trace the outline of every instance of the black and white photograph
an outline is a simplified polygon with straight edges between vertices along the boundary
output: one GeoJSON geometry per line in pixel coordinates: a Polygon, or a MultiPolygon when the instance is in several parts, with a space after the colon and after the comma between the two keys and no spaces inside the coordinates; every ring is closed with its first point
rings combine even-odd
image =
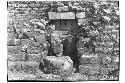
{"type": "Polygon", "coordinates": [[[119,0],[64,0],[56,1],[51,0],[45,1],[29,1],[6,1],[7,5],[7,60],[7,74],[6,74],[8,82],[73,82],[96,81],[119,81],[120,63],[120,17],[119,4],[119,0]]]}

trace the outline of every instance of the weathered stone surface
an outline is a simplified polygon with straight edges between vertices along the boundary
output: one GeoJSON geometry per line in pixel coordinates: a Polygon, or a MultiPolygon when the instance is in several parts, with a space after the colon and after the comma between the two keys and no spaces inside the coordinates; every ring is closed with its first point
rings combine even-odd
{"type": "Polygon", "coordinates": [[[28,74],[36,74],[37,72],[38,67],[38,63],[36,63],[29,61],[31,62],[26,63],[22,63],[22,68],[23,72],[27,73],[28,74]]]}
{"type": "Polygon", "coordinates": [[[78,18],[85,18],[85,12],[79,12],[81,13],[77,13],[76,16],[78,18]]]}
{"type": "Polygon", "coordinates": [[[112,30],[112,34],[118,35],[119,34],[119,30],[112,30]]]}
{"type": "Polygon", "coordinates": [[[39,61],[45,57],[47,57],[45,55],[41,53],[37,54],[28,54],[22,53],[20,54],[9,54],[7,58],[8,60],[13,61],[23,61],[27,60],[30,61],[34,61],[38,62],[39,61]]]}
{"type": "Polygon", "coordinates": [[[45,56],[40,53],[38,54],[28,54],[28,61],[35,61],[39,62],[42,58],[41,56],[45,56]]]}
{"type": "Polygon", "coordinates": [[[64,6],[62,7],[58,7],[57,10],[59,12],[63,11],[61,12],[65,11],[68,11],[68,6],[64,6]]]}
{"type": "Polygon", "coordinates": [[[52,12],[47,13],[49,14],[49,18],[50,20],[61,19],[75,19],[75,14],[72,12],[65,12],[67,13],[63,12],[63,13],[52,12]]]}
{"type": "Polygon", "coordinates": [[[115,56],[111,57],[112,59],[112,63],[119,63],[119,57],[116,57],[115,56]]]}
{"type": "Polygon", "coordinates": [[[101,75],[108,75],[109,73],[110,72],[116,69],[112,68],[100,68],[100,71],[101,75]]]}
{"type": "Polygon", "coordinates": [[[38,75],[37,78],[38,81],[62,81],[62,77],[58,75],[48,74],[40,74],[42,75],[38,75]]]}
{"type": "Polygon", "coordinates": [[[15,74],[11,72],[12,73],[8,73],[8,79],[9,81],[16,80],[36,80],[37,76],[36,78],[36,75],[32,74],[21,73],[17,73],[15,74]]]}
{"type": "Polygon", "coordinates": [[[113,46],[114,43],[110,41],[106,41],[108,42],[95,42],[95,45],[100,46],[104,46],[109,47],[113,46]]]}
{"type": "Polygon", "coordinates": [[[107,53],[112,51],[112,48],[108,47],[104,47],[100,46],[95,48],[95,52],[98,52],[107,53]]]}
{"type": "Polygon", "coordinates": [[[38,62],[34,62],[30,61],[29,62],[19,61],[8,61],[8,71],[15,73],[18,73],[23,72],[32,74],[36,73],[37,68],[38,70],[38,65],[39,63],[38,62]]]}
{"type": "Polygon", "coordinates": [[[99,75],[100,73],[100,71],[98,70],[90,70],[88,74],[89,75],[99,75]]]}
{"type": "Polygon", "coordinates": [[[77,73],[75,73],[67,77],[62,78],[65,80],[63,81],[83,81],[88,80],[87,76],[77,73]]]}
{"type": "Polygon", "coordinates": [[[50,73],[61,75],[70,75],[73,71],[73,63],[71,59],[69,58],[71,57],[65,56],[59,57],[51,56],[47,56],[45,61],[44,64],[45,64],[44,67],[46,67],[46,70],[42,69],[45,70],[43,71],[47,73],[47,71],[50,73]]]}
{"type": "Polygon", "coordinates": [[[61,43],[61,39],[59,38],[54,37],[53,39],[52,37],[51,43],[52,41],[52,46],[54,53],[57,53],[58,54],[63,52],[63,45],[61,43]]]}
{"type": "Polygon", "coordinates": [[[13,61],[24,61],[25,59],[25,54],[8,54],[7,59],[13,61]]]}
{"type": "Polygon", "coordinates": [[[108,74],[108,69],[106,68],[100,68],[100,73],[104,75],[107,74],[108,74]]]}
{"type": "Polygon", "coordinates": [[[111,57],[110,56],[106,56],[102,58],[102,62],[103,64],[107,64],[111,63],[111,57]]]}
{"type": "Polygon", "coordinates": [[[31,40],[27,39],[21,39],[21,45],[26,45],[31,43],[31,40]]]}
{"type": "Polygon", "coordinates": [[[49,52],[48,51],[49,44],[46,42],[41,44],[37,42],[32,42],[31,44],[26,47],[28,48],[26,48],[28,53],[31,54],[38,54],[42,52],[47,53],[45,52],[49,52]]]}
{"type": "Polygon", "coordinates": [[[21,63],[17,62],[16,60],[16,62],[8,61],[7,68],[8,66],[8,71],[15,73],[20,72],[22,72],[21,67],[20,63],[21,65],[21,63]]]}
{"type": "Polygon", "coordinates": [[[107,35],[105,35],[101,37],[101,41],[110,41],[111,40],[109,36],[107,35]]]}
{"type": "Polygon", "coordinates": [[[100,68],[99,64],[89,64],[85,65],[80,65],[79,68],[79,73],[84,75],[87,74],[99,74],[99,70],[100,68]]]}
{"type": "Polygon", "coordinates": [[[89,80],[93,81],[96,80],[96,81],[101,79],[100,78],[98,75],[90,75],[89,78],[89,80]]]}
{"type": "Polygon", "coordinates": [[[19,46],[7,46],[7,53],[10,54],[20,54],[21,52],[21,47],[19,46]]]}
{"type": "Polygon", "coordinates": [[[82,55],[81,58],[80,62],[83,64],[88,64],[92,63],[93,64],[100,63],[100,59],[99,59],[98,55],[82,55]]]}
{"type": "Polygon", "coordinates": [[[15,46],[20,45],[20,39],[8,39],[7,42],[7,46],[15,46]]]}
{"type": "Polygon", "coordinates": [[[109,30],[107,31],[111,30],[116,29],[116,27],[108,25],[109,26],[105,26],[105,30],[109,30]]]}
{"type": "Polygon", "coordinates": [[[117,69],[119,68],[119,64],[117,63],[109,63],[111,64],[107,64],[108,68],[117,69]]]}
{"type": "Polygon", "coordinates": [[[100,32],[99,34],[99,31],[95,30],[96,31],[90,31],[89,34],[91,36],[99,36],[100,32]]]}

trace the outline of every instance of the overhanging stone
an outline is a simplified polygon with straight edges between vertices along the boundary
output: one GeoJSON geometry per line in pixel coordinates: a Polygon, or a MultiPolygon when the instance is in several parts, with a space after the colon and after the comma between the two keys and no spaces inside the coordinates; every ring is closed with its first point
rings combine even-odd
{"type": "Polygon", "coordinates": [[[75,14],[72,12],[65,12],[61,13],[55,12],[48,12],[49,16],[50,21],[51,20],[64,19],[75,19],[75,14]]]}

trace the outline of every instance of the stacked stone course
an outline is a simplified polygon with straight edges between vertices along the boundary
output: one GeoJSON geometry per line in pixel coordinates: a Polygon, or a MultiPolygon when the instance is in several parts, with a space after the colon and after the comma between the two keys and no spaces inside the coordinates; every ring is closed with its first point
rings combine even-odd
{"type": "MultiPolygon", "coordinates": [[[[16,39],[15,36],[16,35],[14,32],[13,27],[16,27],[16,29],[29,29],[28,25],[25,24],[29,24],[30,20],[35,19],[44,19],[44,17],[48,18],[47,14],[46,13],[47,9],[49,9],[49,5],[47,5],[53,3],[51,2],[46,2],[28,1],[9,1],[7,5],[7,10],[8,14],[7,16],[8,20],[7,24],[8,38],[7,44],[8,56],[7,61],[8,59],[8,76],[9,76],[8,80],[20,80],[20,78],[23,80],[33,80],[52,81],[64,81],[91,80],[119,80],[119,63],[120,65],[119,54],[119,23],[115,22],[114,25],[109,24],[105,25],[103,29],[99,31],[93,30],[93,32],[89,34],[94,35],[96,40],[94,43],[95,47],[95,53],[89,53],[89,49],[85,48],[83,42],[80,41],[84,40],[81,38],[79,41],[78,48],[77,46],[79,57],[80,55],[80,60],[79,73],[77,74],[73,74],[72,76],[62,77],[58,75],[48,74],[43,75],[43,73],[39,74],[43,71],[40,71],[38,67],[39,65],[39,61],[41,61],[41,56],[45,57],[47,53],[44,50],[44,53],[43,51],[44,47],[38,48],[36,47],[39,46],[39,43],[35,43],[33,44],[37,46],[35,47],[28,47],[28,53],[26,56],[26,54],[22,52],[22,48],[24,45],[31,44],[31,40],[29,39],[16,39]],[[117,71],[115,75],[111,72],[115,71],[113,72],[117,71]],[[25,61],[27,56],[28,61],[25,61]],[[19,76],[15,73],[19,73],[20,76],[19,76]],[[43,52],[43,55],[39,54],[43,52]],[[25,78],[23,74],[27,74],[25,76],[25,78]],[[113,77],[113,78],[110,77],[114,76],[113,77]],[[110,72],[111,74],[109,75],[110,72]]],[[[90,12],[85,12],[85,16],[81,14],[81,16],[78,16],[83,18],[78,18],[78,24],[81,24],[85,26],[88,25],[88,21],[87,14],[90,12]]],[[[113,17],[109,14],[115,14],[112,12],[106,15],[111,18],[111,22],[108,23],[112,23],[113,17]]],[[[35,32],[27,32],[28,37],[29,36],[34,36],[35,32]]],[[[114,7],[119,11],[117,8],[119,7],[114,5],[111,6],[114,7]]],[[[63,10],[61,7],[56,10],[61,11],[63,10]]],[[[44,41],[42,44],[47,42],[46,41],[43,37],[44,41]]],[[[64,8],[66,9],[63,9],[67,11],[67,7],[64,8]]],[[[85,11],[83,7],[82,12],[85,11]]],[[[55,60],[55,63],[57,66],[58,62],[57,64],[55,60]]],[[[64,72],[60,74],[65,74],[65,72],[64,72]]],[[[72,63],[71,66],[72,67],[72,63]]]]}

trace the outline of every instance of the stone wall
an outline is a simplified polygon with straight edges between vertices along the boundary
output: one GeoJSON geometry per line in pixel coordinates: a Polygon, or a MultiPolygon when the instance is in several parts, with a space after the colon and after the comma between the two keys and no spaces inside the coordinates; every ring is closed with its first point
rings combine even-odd
{"type": "MultiPolygon", "coordinates": [[[[38,33],[33,32],[29,32],[33,29],[28,27],[30,26],[34,27],[29,22],[34,19],[44,19],[48,22],[48,17],[47,12],[51,10],[54,11],[62,11],[62,9],[58,10],[54,10],[54,7],[50,9],[50,4],[53,2],[49,2],[25,1],[9,1],[7,7],[8,16],[7,14],[8,22],[7,28],[8,32],[8,44],[7,48],[8,52],[8,75],[11,79],[12,72],[19,73],[27,74],[28,77],[22,78],[25,79],[31,79],[35,80],[38,79],[46,81],[47,80],[54,81],[69,80],[67,81],[86,80],[119,80],[119,63],[120,65],[119,56],[119,28],[119,10],[118,3],[117,1],[105,2],[104,4],[102,0],[102,2],[89,2],[91,1],[76,2],[72,3],[71,10],[67,10],[71,12],[74,11],[80,12],[84,12],[85,14],[81,13],[78,17],[78,24],[83,26],[81,27],[90,30],[86,33],[90,36],[86,38],[86,37],[82,36],[79,38],[78,47],[77,47],[80,58],[79,74],[74,74],[74,78],[73,76],[63,77],[56,75],[57,76],[51,75],[40,75],[38,76],[33,74],[40,74],[41,71],[38,68],[39,62],[41,59],[41,55],[43,59],[46,56],[47,52],[47,47],[43,47],[45,42],[47,44],[46,40],[42,41],[43,46],[39,46],[38,42],[33,43],[27,38],[21,39],[21,40],[16,38],[15,30],[13,29],[15,26],[17,33],[20,28],[24,33],[26,31],[30,33],[29,35],[43,35],[43,39],[45,35],[38,33]],[[22,51],[24,50],[25,52],[25,48],[29,50],[27,55],[22,51]],[[93,36],[95,40],[90,43],[86,43],[90,41],[93,36]],[[93,47],[94,46],[95,51],[90,52],[93,47]],[[42,48],[46,48],[45,52],[42,48]],[[96,6],[94,5],[95,3],[99,5],[96,6]],[[80,79],[76,78],[80,76],[81,76],[80,79]],[[48,76],[51,79],[47,79],[48,76]]],[[[14,75],[18,78],[19,77],[24,75],[21,74],[20,76],[16,76],[17,74],[14,75]]],[[[63,3],[56,2],[52,4],[54,4],[58,3],[59,4],[63,3]]],[[[56,9],[56,5],[55,4],[55,9],[56,9]]],[[[70,2],[69,5],[71,4],[70,2]]],[[[57,7],[59,6],[58,4],[57,7]]]]}

